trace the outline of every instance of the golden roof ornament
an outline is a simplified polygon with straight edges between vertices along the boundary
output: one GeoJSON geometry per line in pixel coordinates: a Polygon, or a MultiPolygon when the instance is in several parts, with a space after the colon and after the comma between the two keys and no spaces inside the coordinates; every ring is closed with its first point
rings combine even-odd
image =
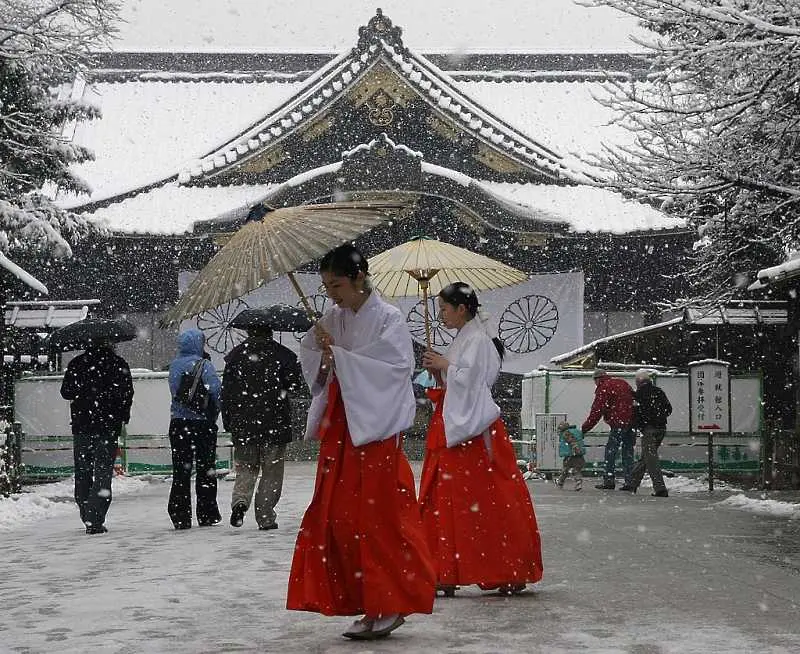
{"type": "Polygon", "coordinates": [[[370,19],[367,25],[359,27],[359,39],[357,47],[358,50],[365,51],[374,43],[383,40],[392,46],[400,49],[404,51],[405,47],[402,41],[402,30],[399,26],[394,26],[391,20],[383,14],[382,10],[378,8],[375,15],[370,19]]]}

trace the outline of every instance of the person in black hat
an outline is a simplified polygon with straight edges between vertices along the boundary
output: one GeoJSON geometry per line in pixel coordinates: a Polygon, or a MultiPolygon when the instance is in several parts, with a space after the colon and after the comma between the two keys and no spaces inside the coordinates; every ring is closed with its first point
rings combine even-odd
{"type": "Polygon", "coordinates": [[[104,341],[90,344],[84,353],[77,356],[68,364],[61,387],[61,396],[70,402],[75,474],[75,499],[88,535],[106,533],[105,520],[112,498],[111,484],[115,454],[122,425],[129,422],[134,391],[130,370],[126,361],[114,352],[111,343],[104,341]]]}
{"type": "Polygon", "coordinates": [[[277,528],[275,507],[280,499],[283,481],[286,446],[292,439],[290,394],[300,388],[302,377],[296,355],[286,347],[273,340],[271,328],[264,325],[247,326],[248,338],[226,355],[221,394],[223,427],[233,436],[236,477],[232,495],[230,524],[240,528],[255,493],[255,518],[260,530],[267,530],[277,528]],[[260,472],[261,479],[255,491],[260,472]]]}

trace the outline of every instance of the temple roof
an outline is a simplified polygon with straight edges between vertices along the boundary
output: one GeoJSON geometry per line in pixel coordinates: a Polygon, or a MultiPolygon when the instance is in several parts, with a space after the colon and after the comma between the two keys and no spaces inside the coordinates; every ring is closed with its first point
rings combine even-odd
{"type": "MultiPolygon", "coordinates": [[[[421,182],[417,192],[434,196],[446,193],[452,197],[459,196],[463,210],[457,213],[477,229],[514,229],[520,233],[549,231],[566,235],[599,232],[622,234],[638,231],[676,230],[686,226],[683,221],[604,189],[587,186],[567,186],[502,183],[473,179],[457,171],[426,163],[420,159],[421,182]],[[517,217],[516,223],[509,225],[505,216],[517,217]],[[502,210],[491,211],[495,204],[502,210]]],[[[92,220],[117,233],[177,235],[200,231],[227,231],[244,221],[253,205],[260,202],[277,205],[315,183],[329,184],[342,173],[343,162],[339,161],[307,171],[279,184],[188,187],[172,182],[98,209],[91,214],[92,220]]],[[[352,151],[356,152],[375,144],[365,144],[352,151]]]]}
{"type": "MultiPolygon", "coordinates": [[[[105,200],[171,178],[176,179],[179,171],[210,150],[227,136],[233,137],[264,115],[277,109],[302,87],[301,82],[177,81],[138,81],[89,83],[82,98],[100,107],[103,114],[101,119],[77,125],[75,141],[94,149],[95,160],[76,167],[76,172],[89,182],[92,190],[91,196],[59,196],[62,206],[75,207],[105,200]]],[[[602,82],[538,81],[526,82],[465,81],[456,83],[459,90],[478,101],[491,112],[551,149],[561,153],[566,164],[578,168],[577,156],[600,150],[602,142],[624,144],[631,136],[612,122],[613,114],[593,99],[604,92],[602,82]]]]}
{"type": "Polygon", "coordinates": [[[627,144],[631,135],[614,124],[612,112],[594,99],[604,93],[603,79],[639,75],[644,64],[625,54],[489,54],[423,57],[405,46],[399,29],[379,9],[367,25],[359,29],[358,44],[337,56],[301,54],[201,54],[106,53],[86,80],[77,80],[72,94],[100,106],[104,118],[75,126],[73,139],[95,150],[97,159],[75,168],[93,190],[90,198],[60,195],[57,201],[122,233],[185,234],[199,224],[232,221],[259,200],[314,201],[314,193],[339,192],[330,177],[350,154],[373,143],[383,128],[385,144],[414,153],[417,179],[410,191],[434,196],[443,190],[457,197],[459,185],[469,189],[472,218],[510,220],[521,231],[585,232],[604,231],[613,233],[682,228],[683,222],[605,190],[583,185],[592,177],[581,158],[608,143],[627,144]],[[454,68],[444,72],[430,58],[454,68]],[[499,63],[511,70],[491,69],[499,63]]]}
{"type": "Polygon", "coordinates": [[[533,179],[554,183],[577,182],[587,179],[576,169],[569,169],[560,155],[501,119],[462,92],[449,75],[404,45],[400,29],[379,9],[366,26],[359,28],[358,45],[330,62],[303,82],[297,93],[284,104],[229,141],[216,148],[180,171],[178,178],[179,183],[215,178],[227,170],[263,171],[262,158],[274,158],[264,152],[275,151],[274,157],[284,157],[283,144],[289,136],[300,133],[305,141],[315,138],[317,130],[327,129],[325,122],[332,107],[347,100],[352,106],[369,110],[369,121],[374,125],[388,126],[394,122],[396,112],[415,102],[429,105],[427,120],[439,123],[440,129],[451,132],[455,141],[475,140],[481,150],[480,155],[500,167],[522,173],[526,170],[533,179]]]}

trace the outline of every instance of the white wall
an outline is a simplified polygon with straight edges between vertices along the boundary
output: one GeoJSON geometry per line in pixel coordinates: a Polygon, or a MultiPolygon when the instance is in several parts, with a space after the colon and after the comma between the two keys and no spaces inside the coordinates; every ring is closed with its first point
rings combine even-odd
{"type": "MultiPolygon", "coordinates": [[[[522,387],[521,428],[532,431],[535,427],[535,415],[543,413],[566,413],[569,421],[579,425],[588,415],[594,396],[595,386],[591,371],[536,371],[524,376],[522,387]]],[[[761,381],[758,375],[754,374],[749,376],[731,377],[732,424],[734,433],[760,434],[761,400],[761,381]]],[[[665,374],[656,376],[654,383],[665,391],[673,407],[673,412],[668,421],[667,432],[689,433],[689,403],[688,374],[665,374]]],[[[634,388],[634,372],[613,373],[624,379],[634,388]]],[[[610,430],[602,420],[592,432],[606,433],[610,430]]]]}

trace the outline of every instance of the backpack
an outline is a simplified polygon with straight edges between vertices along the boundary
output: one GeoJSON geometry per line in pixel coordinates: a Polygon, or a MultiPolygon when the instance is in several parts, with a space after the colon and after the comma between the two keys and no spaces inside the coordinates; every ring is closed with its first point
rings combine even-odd
{"type": "Polygon", "coordinates": [[[204,364],[204,360],[200,359],[194,365],[191,370],[182,373],[175,396],[174,400],[186,408],[195,413],[205,415],[210,401],[210,394],[208,389],[202,381],[202,373],[204,364]]]}

